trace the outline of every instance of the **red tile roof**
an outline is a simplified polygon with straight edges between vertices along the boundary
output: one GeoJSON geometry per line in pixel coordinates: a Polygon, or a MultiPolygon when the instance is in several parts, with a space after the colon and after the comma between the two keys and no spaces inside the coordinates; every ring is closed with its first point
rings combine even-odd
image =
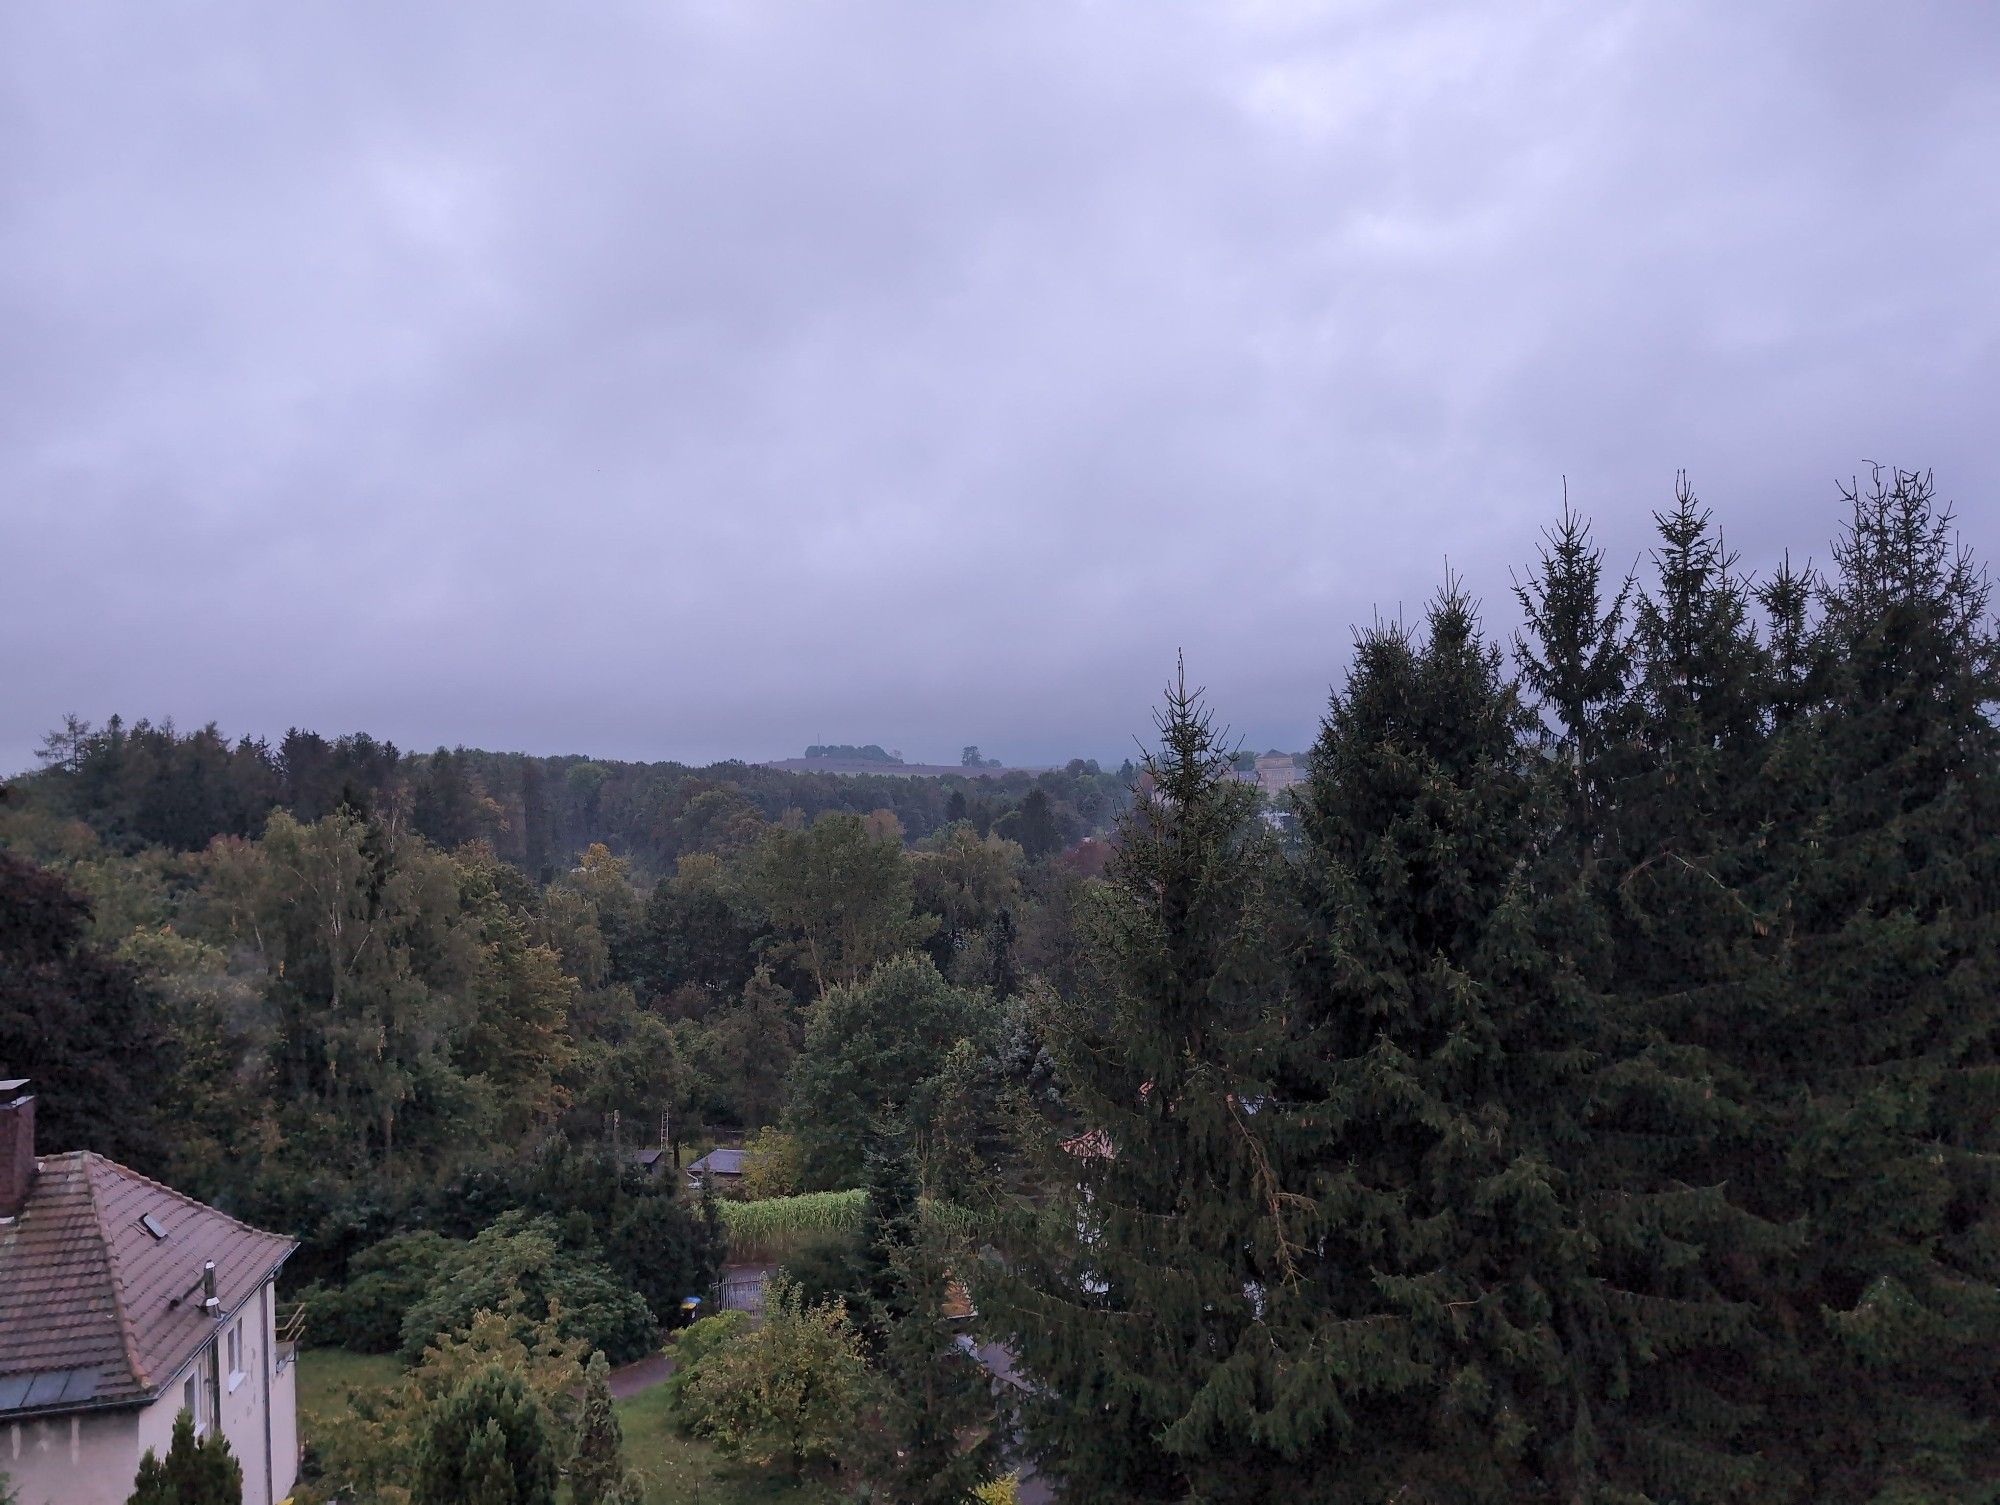
{"type": "Polygon", "coordinates": [[[298,1245],[291,1238],[260,1231],[97,1154],[75,1152],[43,1158],[22,1215],[0,1228],[0,1402],[6,1410],[71,1409],[80,1399],[96,1405],[142,1402],[169,1384],[192,1356],[215,1335],[218,1322],[252,1296],[298,1245]],[[203,1266],[215,1262],[217,1309],[203,1309],[203,1266]],[[149,1216],[166,1234],[156,1239],[141,1220],[149,1216]],[[72,1378],[57,1386],[52,1375],[64,1371],[72,1378]]]}
{"type": "Polygon", "coordinates": [[[1109,1160],[1116,1158],[1116,1149],[1109,1135],[1102,1128],[1093,1128],[1061,1142],[1061,1149],[1074,1158],[1086,1160],[1104,1159],[1109,1160]]]}

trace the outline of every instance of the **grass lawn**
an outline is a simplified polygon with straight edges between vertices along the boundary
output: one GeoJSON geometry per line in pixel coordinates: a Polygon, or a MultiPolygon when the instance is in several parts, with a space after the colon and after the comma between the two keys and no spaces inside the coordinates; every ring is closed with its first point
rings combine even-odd
{"type": "Polygon", "coordinates": [[[816,1505],[834,1498],[830,1491],[734,1469],[705,1443],[681,1436],[674,1428],[663,1388],[656,1388],[616,1403],[628,1466],[641,1474],[647,1485],[643,1505],[777,1505],[816,1505]]]}
{"type": "Polygon", "coordinates": [[[320,1418],[346,1410],[349,1389],[376,1389],[388,1387],[404,1370],[395,1355],[359,1354],[332,1348],[305,1349],[298,1356],[297,1393],[301,1439],[309,1443],[316,1434],[320,1418]]]}
{"type": "MultiPolygon", "coordinates": [[[[829,1491],[736,1470],[704,1443],[681,1436],[672,1425],[663,1388],[655,1388],[616,1403],[628,1465],[646,1479],[645,1505],[822,1505],[833,1498],[829,1491]]],[[[349,1390],[387,1387],[402,1373],[402,1365],[393,1356],[356,1354],[337,1349],[309,1349],[299,1355],[298,1396],[302,1440],[312,1440],[320,1419],[345,1409],[349,1390]]]]}

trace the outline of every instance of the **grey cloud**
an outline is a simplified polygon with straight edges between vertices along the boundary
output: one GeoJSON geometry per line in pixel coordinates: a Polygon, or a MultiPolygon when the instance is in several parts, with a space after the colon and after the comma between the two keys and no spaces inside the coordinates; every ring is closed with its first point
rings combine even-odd
{"type": "Polygon", "coordinates": [[[1998,28],[1976,7],[1067,3],[1014,5],[19,6],[0,22],[0,767],[19,766],[63,711],[217,717],[232,732],[365,728],[418,748],[442,741],[640,757],[782,756],[810,740],[879,740],[935,756],[969,740],[1021,760],[1125,750],[1179,649],[1253,744],[1303,745],[1356,623],[1424,600],[1451,559],[1505,626],[1507,579],[1569,488],[1621,560],[1646,547],[1646,516],[1686,465],[1750,565],[1824,544],[1836,521],[1834,481],[1870,459],[1934,465],[1975,546],[1993,552],[1991,418],[2000,384],[1998,28]]]}

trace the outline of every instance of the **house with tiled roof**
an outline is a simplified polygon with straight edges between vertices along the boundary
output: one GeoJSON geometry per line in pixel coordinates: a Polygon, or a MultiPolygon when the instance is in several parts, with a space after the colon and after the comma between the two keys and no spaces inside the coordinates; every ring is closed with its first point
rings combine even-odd
{"type": "Polygon", "coordinates": [[[741,1147],[726,1146],[712,1149],[691,1163],[687,1169],[687,1178],[690,1188],[698,1192],[706,1178],[714,1177],[719,1190],[740,1185],[746,1172],[749,1152],[741,1147]]]}
{"type": "Polygon", "coordinates": [[[0,1081],[0,1470],[22,1505],[123,1505],[146,1450],[165,1455],[179,1411],[190,1411],[200,1435],[219,1428],[242,1467],[244,1505],[273,1505],[289,1496],[298,1470],[294,1346],[279,1339],[275,1279],[296,1245],[292,1239],[261,1231],[99,1155],[84,1151],[37,1156],[33,1097],[25,1080],[0,1081]]]}

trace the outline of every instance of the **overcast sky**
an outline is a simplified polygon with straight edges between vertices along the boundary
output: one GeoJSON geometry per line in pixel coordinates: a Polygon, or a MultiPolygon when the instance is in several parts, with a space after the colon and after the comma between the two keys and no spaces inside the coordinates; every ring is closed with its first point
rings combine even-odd
{"type": "Polygon", "coordinates": [[[365,729],[419,750],[441,743],[638,758],[785,757],[812,741],[881,741],[913,757],[1118,758],[1142,730],[1177,649],[1252,746],[1303,747],[1347,658],[1353,623],[1420,606],[1451,562],[1507,629],[1510,579],[1569,490],[1622,566],[1684,466],[1749,566],[1827,549],[1843,479],[1873,460],[1931,467],[1984,556],[2000,550],[2000,12],[1983,3],[1307,4],[993,3],[63,4],[0,9],[0,770],[21,767],[64,712],[218,722],[231,734],[365,729]]]}

